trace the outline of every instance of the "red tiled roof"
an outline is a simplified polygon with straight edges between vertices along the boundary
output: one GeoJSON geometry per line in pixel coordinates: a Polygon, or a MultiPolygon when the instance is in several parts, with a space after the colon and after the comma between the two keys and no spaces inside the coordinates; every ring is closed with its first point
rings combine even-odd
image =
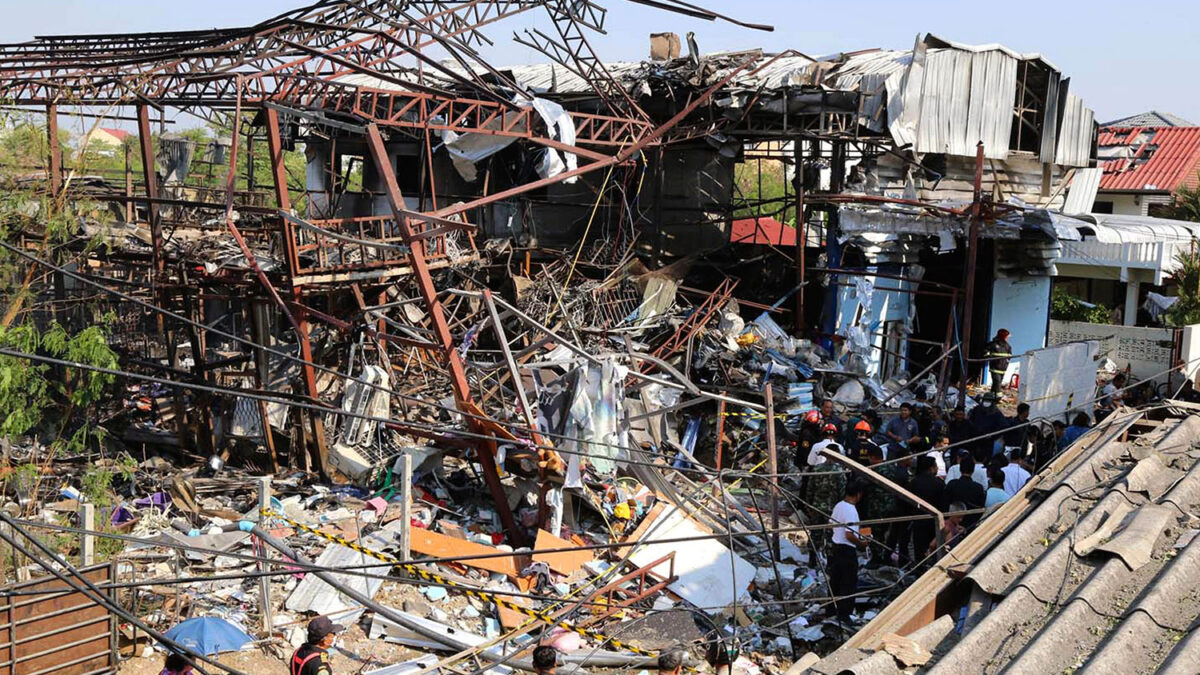
{"type": "Polygon", "coordinates": [[[1098,141],[1100,148],[1126,146],[1133,149],[1133,158],[1101,161],[1103,172],[1099,190],[1124,190],[1173,192],[1181,186],[1196,187],[1199,181],[1197,174],[1200,169],[1200,127],[1105,127],[1100,129],[1098,141]]]}
{"type": "Polygon", "coordinates": [[[98,133],[102,132],[112,137],[118,141],[123,142],[128,138],[132,136],[130,132],[114,128],[97,128],[94,133],[98,133]]]}
{"type": "Polygon", "coordinates": [[[730,244],[752,244],[791,247],[796,246],[796,229],[782,223],[771,217],[759,216],[761,217],[735,220],[732,223],[730,244]]]}

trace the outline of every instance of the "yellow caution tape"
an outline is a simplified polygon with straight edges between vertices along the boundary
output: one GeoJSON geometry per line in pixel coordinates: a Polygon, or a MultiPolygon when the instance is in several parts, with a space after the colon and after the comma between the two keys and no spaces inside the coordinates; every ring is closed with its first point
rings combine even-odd
{"type": "Polygon", "coordinates": [[[558,621],[548,614],[524,607],[507,599],[463,585],[383,553],[369,549],[340,537],[322,532],[309,526],[290,519],[269,509],[262,509],[262,516],[276,518],[296,528],[378,560],[389,563],[408,573],[430,582],[453,588],[479,600],[493,602],[498,605],[553,626],[568,630],[602,643],[609,643],[614,647],[640,655],[654,657],[655,653],[633,646],[590,629],[574,626],[564,621],[558,621]]]}

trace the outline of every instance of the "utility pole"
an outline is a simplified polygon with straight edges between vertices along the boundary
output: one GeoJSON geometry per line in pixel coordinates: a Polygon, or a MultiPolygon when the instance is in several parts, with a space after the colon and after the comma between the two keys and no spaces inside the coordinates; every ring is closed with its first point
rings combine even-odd
{"type": "Polygon", "coordinates": [[[982,182],[984,146],[981,140],[977,145],[973,200],[971,210],[964,282],[965,297],[962,321],[963,329],[960,338],[963,361],[957,408],[964,408],[969,374],[969,361],[971,357],[971,339],[977,259],[977,252],[979,233],[982,217],[982,182]]]}

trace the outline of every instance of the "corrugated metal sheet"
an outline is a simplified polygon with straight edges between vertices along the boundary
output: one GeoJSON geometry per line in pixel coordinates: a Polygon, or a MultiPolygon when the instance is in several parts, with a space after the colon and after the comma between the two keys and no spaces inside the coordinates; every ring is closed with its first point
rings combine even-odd
{"type": "Polygon", "coordinates": [[[1062,115],[1062,120],[1055,157],[1055,163],[1066,166],[1083,167],[1090,165],[1093,133],[1095,124],[1093,111],[1084,106],[1082,99],[1072,94],[1068,94],[1062,115]]]}
{"type": "Polygon", "coordinates": [[[1182,186],[1195,187],[1197,183],[1197,172],[1200,168],[1200,127],[1107,127],[1100,132],[1099,145],[1109,157],[1126,157],[1103,163],[1104,173],[1100,186],[1100,190],[1124,190],[1172,192],[1182,186]]]}
{"type": "Polygon", "coordinates": [[[1075,171],[1061,212],[1068,215],[1088,213],[1092,210],[1100,183],[1102,172],[1101,168],[1085,168],[1075,171]]]}
{"type": "Polygon", "coordinates": [[[1184,243],[1192,241],[1200,234],[1200,225],[1191,222],[1142,216],[1103,214],[1082,214],[1077,217],[1086,222],[1079,230],[1086,236],[1102,243],[1117,244],[1170,241],[1184,243]]]}

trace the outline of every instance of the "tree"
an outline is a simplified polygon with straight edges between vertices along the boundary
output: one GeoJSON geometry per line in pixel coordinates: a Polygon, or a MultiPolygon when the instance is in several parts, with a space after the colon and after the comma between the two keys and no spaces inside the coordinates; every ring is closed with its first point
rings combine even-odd
{"type": "Polygon", "coordinates": [[[1182,186],[1176,190],[1173,196],[1173,202],[1168,211],[1171,218],[1196,222],[1200,222],[1200,183],[1195,187],[1182,186]]]}
{"type": "Polygon", "coordinates": [[[1062,290],[1055,289],[1052,294],[1050,312],[1051,318],[1056,320],[1085,322],[1108,324],[1110,319],[1109,311],[1102,307],[1086,303],[1080,299],[1062,290]]]}

